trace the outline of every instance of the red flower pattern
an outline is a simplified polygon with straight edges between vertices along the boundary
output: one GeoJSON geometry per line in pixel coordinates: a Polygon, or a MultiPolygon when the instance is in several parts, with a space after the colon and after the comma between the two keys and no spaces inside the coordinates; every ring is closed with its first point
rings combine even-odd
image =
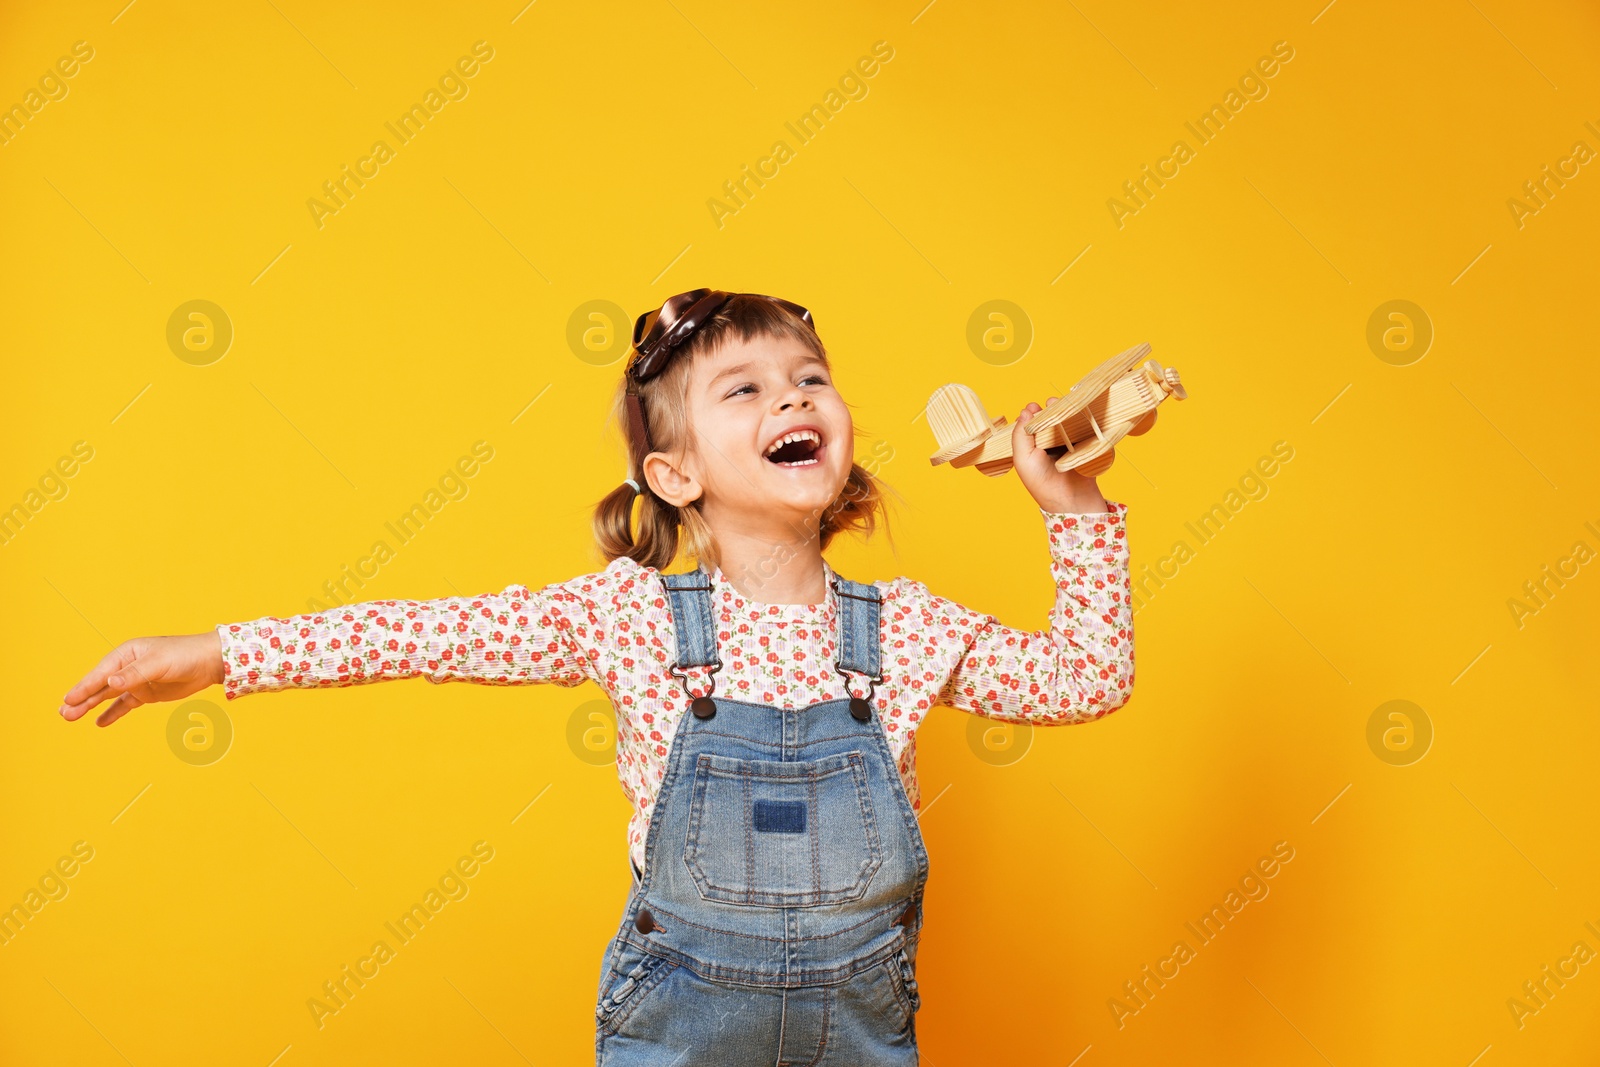
{"type": "MultiPolygon", "coordinates": [[[[641,868],[648,822],[678,720],[689,705],[681,687],[667,672],[675,645],[672,618],[655,570],[623,556],[597,572],[534,590],[519,584],[475,597],[358,603],[334,611],[221,625],[227,699],[287,688],[337,687],[418,676],[434,683],[601,685],[617,713],[618,778],[635,811],[629,826],[629,854],[641,868]],[[369,631],[402,637],[407,658],[378,660],[378,649],[398,651],[399,637],[361,635],[369,631]]],[[[946,705],[991,719],[1042,726],[1091,722],[1123,706],[1132,695],[1134,664],[1125,504],[1108,501],[1106,513],[1044,513],[1056,595],[1048,629],[1025,631],[932,593],[925,584],[906,577],[874,582],[883,598],[879,622],[887,679],[875,689],[875,703],[913,808],[920,811],[915,745],[917,727],[933,705],[946,705]]],[[[713,566],[721,658],[715,691],[791,710],[865,691],[835,672],[835,605],[766,604],[743,598],[713,566]],[[816,674],[799,665],[824,664],[816,674]]],[[[697,692],[704,688],[704,668],[689,671],[697,692]]]]}

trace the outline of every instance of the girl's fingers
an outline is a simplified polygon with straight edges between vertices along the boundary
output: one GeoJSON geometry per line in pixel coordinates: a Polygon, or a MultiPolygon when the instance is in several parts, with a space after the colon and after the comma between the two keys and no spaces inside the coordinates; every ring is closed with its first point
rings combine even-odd
{"type": "Polygon", "coordinates": [[[89,695],[100,692],[106,684],[107,676],[115,672],[135,657],[127,642],[114,649],[105,656],[71,689],[63,696],[63,703],[70,705],[82,703],[89,695]]]}
{"type": "MultiPolygon", "coordinates": [[[[1053,460],[1059,456],[1062,450],[1059,446],[1056,446],[1042,451],[1053,460]]],[[[1055,403],[1059,398],[1055,396],[1048,397],[1045,407],[1055,403]]]]}
{"type": "Polygon", "coordinates": [[[144,703],[131,693],[124,693],[113,702],[96,720],[97,725],[103,727],[108,726],[135,708],[144,703]]]}
{"type": "Polygon", "coordinates": [[[1036,402],[1031,402],[1022,409],[1013,428],[1013,462],[1020,457],[1024,458],[1031,454],[1034,448],[1034,436],[1026,431],[1022,428],[1030,417],[1042,409],[1036,402]]]}
{"type": "Polygon", "coordinates": [[[106,686],[82,700],[75,703],[63,703],[59,711],[67,721],[76,721],[94,707],[109,698],[116,695],[106,686]]]}
{"type": "MultiPolygon", "coordinates": [[[[69,721],[75,721],[102,702],[130,690],[147,684],[150,675],[158,672],[152,669],[155,665],[147,660],[133,660],[102,671],[103,663],[89,677],[102,673],[102,684],[86,696],[64,702],[60,710],[63,717],[69,721]]],[[[68,694],[69,698],[87,688],[87,683],[82,683],[68,694]]]]}

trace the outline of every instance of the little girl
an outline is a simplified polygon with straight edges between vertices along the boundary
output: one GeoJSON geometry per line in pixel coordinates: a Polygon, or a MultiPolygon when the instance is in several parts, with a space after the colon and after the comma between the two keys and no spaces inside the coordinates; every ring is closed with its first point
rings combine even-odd
{"type": "Polygon", "coordinates": [[[1105,501],[1093,479],[1062,471],[1021,427],[1040,405],[1025,406],[1013,430],[1014,466],[1045,520],[1056,594],[1050,629],[1026,632],[940,597],[909,577],[861,584],[834,573],[821,554],[840,530],[874,531],[882,511],[881,484],[854,460],[854,427],[807,309],[778,298],[697,288],[640,317],[616,406],[629,449],[632,476],[599,503],[594,522],[606,569],[534,591],[522,585],[468,599],[377,601],[284,619],[271,616],[188,636],[133,639],[120,645],[66,694],[61,713],[70,721],[112,698],[96,721],[103,727],[143,703],[176,700],[220,682],[228,699],[289,687],[332,687],[416,676],[503,685],[598,683],[616,708],[619,777],[635,811],[628,830],[634,886],[602,964],[595,1011],[599,1065],[916,1065],[917,959],[929,862],[918,823],[915,732],[936,703],[1007,722],[1053,725],[1094,721],[1129,700],[1134,676],[1125,505],[1105,501]],[[692,572],[664,573],[680,554],[697,561],[692,572]]]}

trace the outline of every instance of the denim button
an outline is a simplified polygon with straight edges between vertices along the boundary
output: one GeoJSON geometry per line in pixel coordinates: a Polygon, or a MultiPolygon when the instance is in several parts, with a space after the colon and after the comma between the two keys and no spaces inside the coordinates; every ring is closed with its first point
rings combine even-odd
{"type": "Polygon", "coordinates": [[[641,908],[636,918],[635,923],[636,928],[642,933],[649,934],[652,930],[660,928],[656,922],[652,914],[648,908],[641,908]]]}
{"type": "Polygon", "coordinates": [[[713,717],[716,713],[716,706],[713,698],[702,696],[694,699],[691,706],[691,710],[695,717],[704,720],[713,717]]]}
{"type": "Polygon", "coordinates": [[[858,697],[852,697],[849,702],[850,713],[857,721],[866,722],[871,719],[871,707],[865,699],[858,697]]]}

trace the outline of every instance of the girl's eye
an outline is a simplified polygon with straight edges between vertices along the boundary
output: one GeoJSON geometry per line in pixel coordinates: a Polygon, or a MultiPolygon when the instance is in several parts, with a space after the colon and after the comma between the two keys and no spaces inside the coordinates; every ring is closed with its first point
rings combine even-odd
{"type": "MultiPolygon", "coordinates": [[[[747,383],[732,390],[727,396],[731,397],[739,395],[748,389],[755,389],[754,383],[747,383]]],[[[826,378],[820,375],[812,374],[802,379],[802,383],[814,381],[819,384],[827,384],[826,378]]]]}

